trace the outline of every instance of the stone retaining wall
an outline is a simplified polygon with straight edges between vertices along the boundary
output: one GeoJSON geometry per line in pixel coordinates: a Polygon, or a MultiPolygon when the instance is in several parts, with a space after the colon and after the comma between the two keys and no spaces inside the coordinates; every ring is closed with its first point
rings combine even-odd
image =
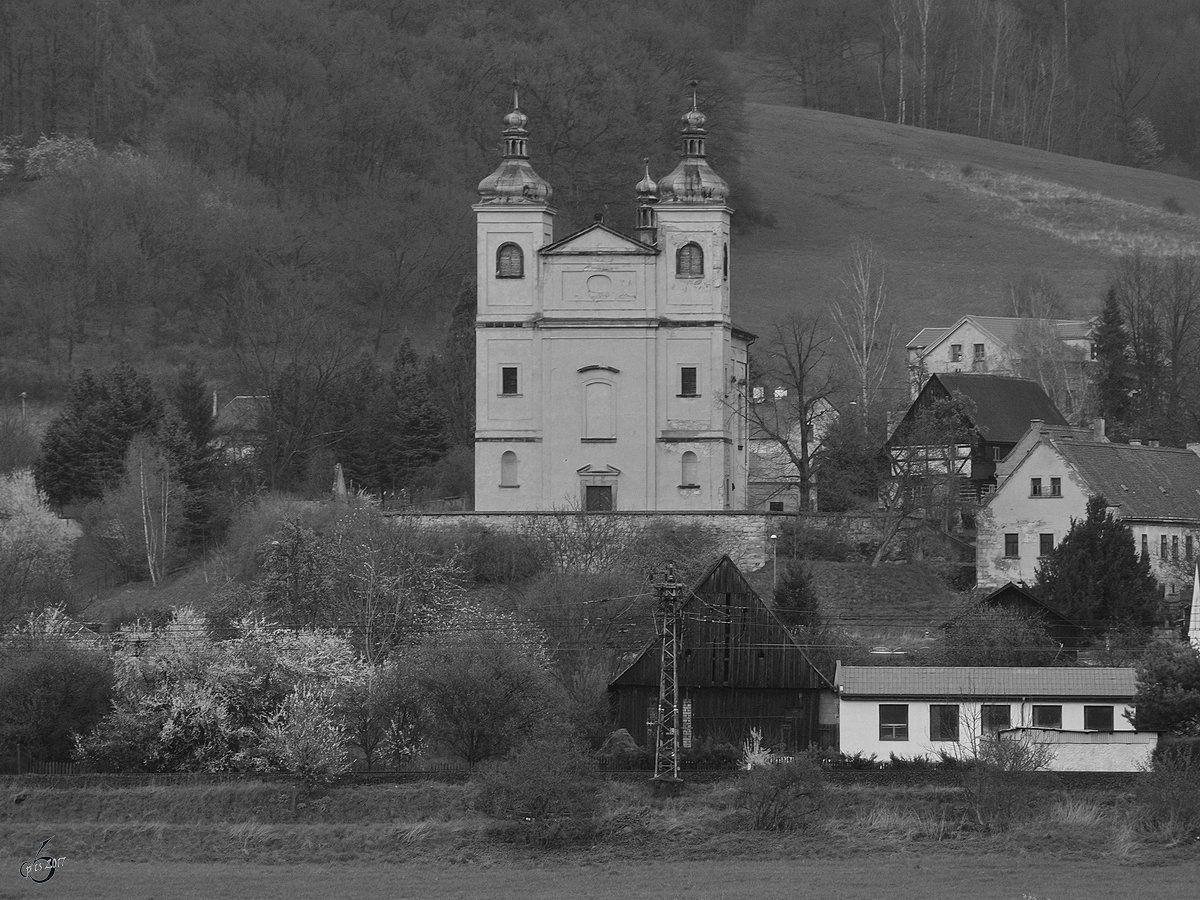
{"type": "Polygon", "coordinates": [[[567,521],[590,520],[602,528],[608,525],[633,529],[641,527],[653,520],[657,525],[702,527],[719,536],[722,548],[739,567],[751,571],[761,568],[772,558],[771,534],[781,535],[792,529],[811,529],[829,533],[850,544],[869,544],[878,540],[878,532],[872,517],[866,515],[812,514],[767,514],[759,512],[621,512],[584,514],[575,512],[533,511],[512,513],[466,512],[440,513],[417,513],[393,512],[388,514],[398,520],[424,527],[452,527],[470,525],[516,533],[528,532],[535,533],[567,521]]]}

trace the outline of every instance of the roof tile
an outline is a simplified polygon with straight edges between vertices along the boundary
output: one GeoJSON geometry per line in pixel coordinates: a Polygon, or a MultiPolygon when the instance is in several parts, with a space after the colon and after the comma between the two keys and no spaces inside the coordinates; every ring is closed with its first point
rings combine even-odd
{"type": "Polygon", "coordinates": [[[1131,699],[1136,692],[1136,673],[1133,668],[1121,667],[894,667],[838,666],[834,687],[843,696],[898,697],[1071,697],[1131,699]]]}

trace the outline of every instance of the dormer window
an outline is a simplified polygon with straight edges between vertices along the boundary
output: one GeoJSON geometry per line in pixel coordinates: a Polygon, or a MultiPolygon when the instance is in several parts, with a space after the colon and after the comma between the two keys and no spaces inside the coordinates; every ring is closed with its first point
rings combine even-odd
{"type": "Polygon", "coordinates": [[[519,246],[513,243],[505,243],[497,250],[497,278],[524,278],[523,252],[519,246]]]}
{"type": "Polygon", "coordinates": [[[678,278],[702,278],[704,274],[704,258],[702,249],[696,242],[689,242],[678,249],[676,260],[676,273],[678,278]]]}

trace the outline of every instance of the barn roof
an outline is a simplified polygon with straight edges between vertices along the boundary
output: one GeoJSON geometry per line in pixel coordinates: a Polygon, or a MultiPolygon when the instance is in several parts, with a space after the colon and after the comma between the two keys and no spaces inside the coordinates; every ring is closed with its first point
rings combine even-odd
{"type": "Polygon", "coordinates": [[[1127,667],[890,667],[844,666],[839,663],[835,676],[835,688],[842,697],[947,697],[1099,698],[1130,700],[1136,692],[1136,671],[1127,667]]]}
{"type": "MultiPolygon", "coordinates": [[[[704,609],[705,602],[701,596],[706,586],[720,581],[726,584],[738,584],[740,594],[749,598],[773,629],[778,629],[778,645],[771,648],[772,653],[796,651],[807,670],[811,670],[825,686],[832,687],[827,677],[814,665],[802,646],[751,586],[727,553],[711,565],[685,593],[686,598],[680,606],[681,613],[693,612],[698,620],[712,619],[715,613],[704,609]]],[[[610,681],[609,689],[645,682],[643,675],[652,668],[657,674],[660,640],[656,637],[648,642],[635,658],[610,681]]],[[[658,683],[656,673],[653,682],[658,683]]]]}
{"type": "Polygon", "coordinates": [[[1032,420],[1041,419],[1048,425],[1064,426],[1069,424],[1040,385],[1030,380],[1007,376],[980,374],[938,373],[930,377],[930,382],[936,382],[950,394],[960,393],[974,404],[973,424],[986,441],[993,443],[1016,443],[1028,429],[1032,420]]]}

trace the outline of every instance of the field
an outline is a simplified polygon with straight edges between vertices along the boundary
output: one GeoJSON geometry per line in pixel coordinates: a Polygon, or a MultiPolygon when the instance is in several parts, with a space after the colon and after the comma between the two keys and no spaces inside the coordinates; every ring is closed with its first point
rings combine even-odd
{"type": "Polygon", "coordinates": [[[748,105],[745,170],[772,225],[736,235],[733,250],[733,315],[746,327],[768,338],[769,323],[792,309],[819,310],[837,290],[839,270],[849,244],[855,237],[874,241],[887,263],[886,283],[903,342],[925,325],[948,325],[965,313],[1008,315],[1007,286],[1027,274],[1042,272],[1057,285],[1072,316],[1096,312],[1114,256],[1137,246],[1155,253],[1200,246],[1200,181],[1086,160],[959,135],[762,102],[748,105]],[[1184,210],[1183,216],[1164,209],[1168,199],[1184,210]]]}
{"type": "Polygon", "coordinates": [[[1067,860],[1040,854],[992,854],[967,860],[943,854],[920,852],[847,859],[813,859],[757,861],[712,859],[656,862],[592,862],[580,858],[527,866],[487,861],[448,865],[387,863],[366,865],[351,862],[325,865],[267,865],[253,862],[156,864],[80,861],[77,867],[63,868],[43,890],[0,875],[0,897],[47,896],[101,900],[190,900],[194,898],[254,898],[258,900],[303,900],[307,898],[486,898],[501,900],[643,897],[698,900],[817,898],[821,900],[879,900],[883,898],[933,900],[1092,900],[1099,897],[1175,900],[1193,896],[1200,879],[1200,860],[1147,868],[1094,860],[1067,860]]]}
{"type": "Polygon", "coordinates": [[[1135,824],[1136,807],[1126,779],[1061,784],[1050,779],[1025,795],[1017,816],[1001,828],[980,827],[969,812],[955,776],[906,781],[833,780],[824,813],[794,831],[751,831],[740,811],[736,780],[688,784],[681,798],[655,799],[643,778],[606,783],[592,834],[554,846],[529,841],[528,825],[480,813],[474,783],[351,784],[307,793],[286,781],[147,783],[151,780],[5,778],[0,784],[0,898],[37,896],[107,898],[255,897],[263,900],[326,897],[600,898],[605,897],[774,898],[1007,898],[1033,900],[1139,896],[1148,900],[1192,896],[1200,873],[1196,841],[1135,824]],[[18,867],[49,837],[45,853],[65,859],[50,883],[40,887],[19,878],[18,867]]]}

